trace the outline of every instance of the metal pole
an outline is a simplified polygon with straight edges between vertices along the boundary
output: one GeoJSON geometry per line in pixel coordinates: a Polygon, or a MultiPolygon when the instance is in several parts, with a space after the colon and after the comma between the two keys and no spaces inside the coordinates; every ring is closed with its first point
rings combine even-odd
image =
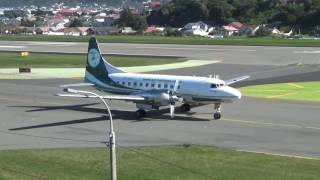
{"type": "MultiPolygon", "coordinates": [[[[95,96],[101,100],[105,106],[109,115],[110,123],[109,141],[110,159],[110,173],[111,180],[117,180],[116,161],[116,157],[115,138],[115,134],[113,126],[113,121],[111,112],[108,105],[104,99],[99,95],[95,93],[89,91],[77,90],[68,88],[67,91],[70,92],[75,93],[90,94],[95,96]]],[[[108,141],[106,144],[108,145],[108,141]]]]}

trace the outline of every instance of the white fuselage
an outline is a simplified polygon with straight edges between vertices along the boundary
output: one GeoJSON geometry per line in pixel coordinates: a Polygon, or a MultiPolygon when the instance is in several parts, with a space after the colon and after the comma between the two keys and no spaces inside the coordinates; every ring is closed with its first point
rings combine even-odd
{"type": "Polygon", "coordinates": [[[122,86],[132,89],[133,92],[137,91],[156,90],[173,90],[176,81],[180,82],[176,92],[178,96],[182,96],[185,101],[212,102],[231,102],[241,98],[241,93],[234,88],[225,85],[225,82],[219,79],[215,78],[200,77],[188,76],[160,75],[152,74],[145,74],[123,73],[114,73],[108,75],[113,81],[122,86]]]}

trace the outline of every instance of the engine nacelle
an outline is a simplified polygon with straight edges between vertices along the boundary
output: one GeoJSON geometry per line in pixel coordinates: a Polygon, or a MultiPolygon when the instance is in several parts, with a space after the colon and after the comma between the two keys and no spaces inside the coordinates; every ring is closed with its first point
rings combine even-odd
{"type": "Polygon", "coordinates": [[[169,104],[172,99],[172,95],[170,99],[170,94],[169,96],[168,92],[163,91],[151,90],[153,91],[149,91],[134,93],[134,95],[143,96],[146,100],[145,104],[150,104],[154,106],[165,106],[169,104]]]}

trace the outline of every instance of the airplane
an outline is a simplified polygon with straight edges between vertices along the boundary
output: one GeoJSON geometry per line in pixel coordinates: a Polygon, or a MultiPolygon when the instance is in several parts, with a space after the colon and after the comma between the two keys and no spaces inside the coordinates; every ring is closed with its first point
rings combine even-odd
{"type": "Polygon", "coordinates": [[[221,118],[221,103],[229,103],[241,99],[241,93],[236,89],[229,86],[230,85],[248,78],[250,76],[243,76],[224,81],[215,76],[206,77],[184,76],[169,75],[149,74],[127,73],[112,65],[102,57],[97,41],[95,37],[91,37],[89,41],[84,82],[84,83],[61,85],[65,92],[70,92],[63,94],[57,94],[57,96],[66,97],[91,98],[97,98],[96,96],[87,94],[86,95],[76,94],[69,90],[73,87],[92,86],[98,90],[103,92],[107,92],[109,94],[101,96],[103,99],[114,100],[120,100],[129,101],[135,103],[138,110],[135,113],[136,118],[141,118],[146,117],[147,111],[156,110],[163,106],[170,106],[170,117],[173,118],[175,113],[176,103],[181,103],[180,109],[182,112],[186,112],[190,111],[192,106],[202,104],[200,105],[213,104],[215,112],[213,113],[213,117],[216,121],[221,118]]]}

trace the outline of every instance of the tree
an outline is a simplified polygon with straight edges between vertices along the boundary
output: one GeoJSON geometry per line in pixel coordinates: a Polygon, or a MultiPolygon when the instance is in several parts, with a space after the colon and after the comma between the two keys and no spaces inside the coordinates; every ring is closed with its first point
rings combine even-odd
{"type": "Polygon", "coordinates": [[[256,31],[255,36],[259,37],[268,36],[272,33],[270,29],[267,28],[262,26],[263,27],[261,27],[256,31]]]}
{"type": "Polygon", "coordinates": [[[146,22],[146,17],[142,16],[134,16],[133,19],[132,27],[133,29],[138,31],[140,33],[148,27],[147,20],[146,22]]]}
{"type": "Polygon", "coordinates": [[[117,23],[120,27],[131,27],[135,30],[139,32],[141,32],[145,29],[147,28],[148,24],[145,16],[136,15],[132,15],[131,11],[129,9],[125,9],[121,12],[120,17],[117,23]]]}
{"type": "Polygon", "coordinates": [[[208,6],[210,17],[210,19],[214,20],[217,24],[223,24],[227,23],[230,18],[232,14],[232,6],[225,1],[223,0],[214,0],[208,2],[208,6]]]}
{"type": "Polygon", "coordinates": [[[83,25],[83,24],[81,20],[77,18],[74,18],[71,22],[69,26],[70,27],[82,27],[83,25]]]}
{"type": "Polygon", "coordinates": [[[176,26],[174,27],[182,26],[190,22],[192,22],[202,20],[207,20],[209,16],[209,11],[207,7],[207,4],[200,0],[172,0],[163,7],[158,11],[161,20],[161,24],[165,25],[176,26]]]}

